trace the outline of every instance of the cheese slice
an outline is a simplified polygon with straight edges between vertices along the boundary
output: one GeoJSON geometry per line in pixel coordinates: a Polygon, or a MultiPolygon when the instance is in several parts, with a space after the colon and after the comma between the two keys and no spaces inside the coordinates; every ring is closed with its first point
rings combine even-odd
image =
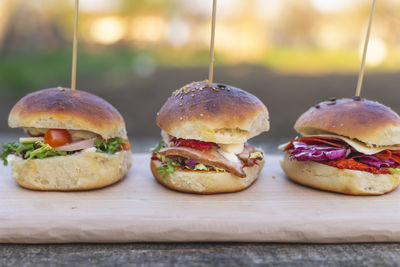
{"type": "MultiPolygon", "coordinates": [[[[304,135],[307,137],[312,136],[321,137],[325,137],[336,138],[341,140],[345,142],[355,149],[357,151],[363,154],[368,155],[372,155],[380,152],[386,150],[400,150],[400,145],[384,146],[377,146],[371,147],[360,141],[353,139],[352,139],[338,135],[323,134],[321,135],[304,135]]],[[[278,148],[283,150],[289,143],[287,143],[279,146],[278,148]]]]}
{"type": "Polygon", "coordinates": [[[239,154],[243,152],[244,148],[244,143],[239,143],[237,144],[218,144],[220,148],[226,152],[230,153],[239,154]]]}
{"type": "Polygon", "coordinates": [[[233,153],[227,152],[221,149],[216,150],[225,158],[230,161],[235,163],[240,164],[240,160],[237,155],[236,155],[233,153]]]}

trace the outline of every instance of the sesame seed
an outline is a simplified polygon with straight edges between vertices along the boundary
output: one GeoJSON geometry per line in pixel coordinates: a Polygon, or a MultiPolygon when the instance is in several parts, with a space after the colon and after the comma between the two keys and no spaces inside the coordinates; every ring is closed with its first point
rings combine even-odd
{"type": "Polygon", "coordinates": [[[355,101],[360,101],[361,99],[361,97],[359,96],[355,96],[351,98],[355,101]]]}
{"type": "Polygon", "coordinates": [[[159,116],[160,112],[157,112],[157,116],[159,116]]]}
{"type": "Polygon", "coordinates": [[[180,103],[179,106],[182,107],[183,105],[184,104],[180,103]]]}
{"type": "Polygon", "coordinates": [[[205,115],[201,113],[200,112],[200,116],[203,117],[205,115]]]}
{"type": "Polygon", "coordinates": [[[193,94],[191,96],[193,99],[195,95],[193,94]]]}

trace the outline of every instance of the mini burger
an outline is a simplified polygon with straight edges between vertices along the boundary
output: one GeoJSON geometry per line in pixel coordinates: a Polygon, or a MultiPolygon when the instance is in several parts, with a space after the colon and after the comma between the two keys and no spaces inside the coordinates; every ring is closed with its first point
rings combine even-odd
{"type": "Polygon", "coordinates": [[[208,194],[234,192],[242,190],[250,186],[258,177],[264,165],[264,155],[261,150],[247,143],[248,139],[269,130],[268,112],[266,107],[257,97],[242,90],[225,84],[214,84],[210,88],[207,81],[202,81],[189,84],[174,92],[158,113],[156,123],[162,130],[161,134],[163,139],[153,151],[151,162],[151,169],[156,179],[166,187],[179,191],[191,193],[208,194]]]}
{"type": "Polygon", "coordinates": [[[110,104],[101,98],[89,93],[59,87],[55,88],[42,90],[26,95],[14,106],[9,115],[9,126],[13,128],[22,128],[27,135],[15,142],[3,145],[1,157],[6,165],[10,162],[12,176],[18,184],[26,188],[37,190],[71,191],[101,188],[121,180],[131,167],[131,154],[124,121],[119,112],[110,104]]]}
{"type": "Polygon", "coordinates": [[[295,125],[295,130],[303,136],[295,138],[290,143],[280,146],[286,153],[281,166],[288,177],[297,183],[319,189],[353,195],[380,195],[390,192],[398,187],[400,180],[400,117],[388,107],[379,103],[356,97],[349,99],[338,99],[332,98],[313,107],[300,116],[295,125]]]}

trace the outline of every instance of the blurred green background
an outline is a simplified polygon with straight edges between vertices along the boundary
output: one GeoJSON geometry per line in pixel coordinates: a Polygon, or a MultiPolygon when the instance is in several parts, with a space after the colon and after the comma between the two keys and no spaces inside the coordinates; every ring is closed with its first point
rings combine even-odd
{"type": "MultiPolygon", "coordinates": [[[[218,0],[216,35],[215,80],[242,88],[258,96],[269,107],[271,119],[271,132],[258,137],[258,141],[289,138],[294,135],[293,124],[299,115],[309,107],[332,96],[349,97],[354,95],[360,61],[361,49],[366,27],[371,1],[361,0],[218,0]]],[[[172,91],[190,82],[207,78],[209,52],[211,0],[80,0],[78,64],[77,87],[101,96],[118,108],[125,118],[129,134],[135,138],[157,138],[160,130],[154,125],[155,114],[172,91]]],[[[8,112],[16,101],[27,93],[49,87],[70,86],[73,21],[73,0],[0,0],[0,132],[13,134],[19,132],[8,128],[7,123],[8,112]]],[[[400,19],[400,0],[380,0],[377,4],[367,61],[367,69],[362,96],[383,102],[399,113],[400,19]]]]}

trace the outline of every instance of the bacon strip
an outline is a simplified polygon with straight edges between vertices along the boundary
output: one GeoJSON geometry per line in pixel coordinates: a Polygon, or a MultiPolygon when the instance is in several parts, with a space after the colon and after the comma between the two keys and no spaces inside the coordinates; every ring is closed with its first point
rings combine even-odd
{"type": "Polygon", "coordinates": [[[195,160],[206,165],[215,166],[226,170],[240,177],[246,177],[242,167],[242,163],[235,163],[228,160],[219,153],[214,149],[206,151],[202,151],[195,149],[187,147],[167,147],[162,149],[157,153],[163,156],[178,156],[186,158],[195,160]]]}

